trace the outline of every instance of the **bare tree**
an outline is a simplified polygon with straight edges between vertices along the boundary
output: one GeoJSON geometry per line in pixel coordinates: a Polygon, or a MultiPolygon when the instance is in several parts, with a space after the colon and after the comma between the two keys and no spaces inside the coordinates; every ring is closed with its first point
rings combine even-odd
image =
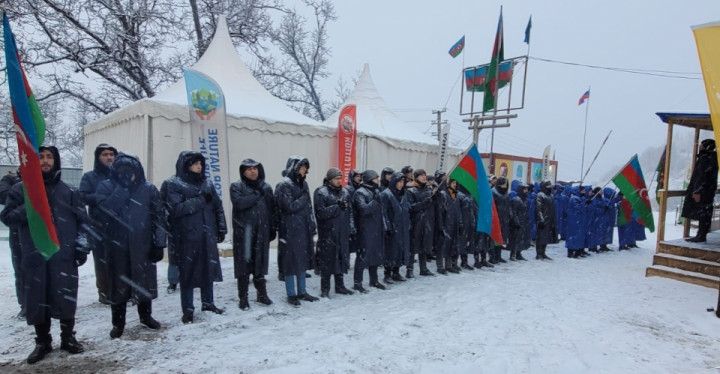
{"type": "Polygon", "coordinates": [[[253,72],[256,78],[275,96],[289,103],[292,107],[305,115],[323,122],[327,118],[328,112],[327,107],[331,103],[322,98],[322,93],[318,86],[319,82],[329,77],[328,67],[331,50],[327,43],[328,37],[327,31],[328,23],[337,19],[332,3],[328,0],[302,0],[304,4],[312,9],[314,14],[314,22],[312,31],[307,29],[307,19],[294,11],[290,11],[282,17],[279,27],[272,31],[272,43],[280,50],[282,57],[279,62],[275,57],[258,55],[259,62],[253,72]]]}
{"type": "Polygon", "coordinates": [[[5,94],[6,90],[0,90],[0,163],[5,164],[18,165],[18,158],[17,143],[9,95],[5,94]]]}
{"type": "Polygon", "coordinates": [[[345,80],[341,74],[336,83],[335,92],[337,99],[327,104],[326,109],[326,114],[334,113],[339,110],[342,105],[348,98],[357,84],[360,77],[362,73],[362,70],[357,70],[354,77],[353,75],[350,82],[345,80]]]}

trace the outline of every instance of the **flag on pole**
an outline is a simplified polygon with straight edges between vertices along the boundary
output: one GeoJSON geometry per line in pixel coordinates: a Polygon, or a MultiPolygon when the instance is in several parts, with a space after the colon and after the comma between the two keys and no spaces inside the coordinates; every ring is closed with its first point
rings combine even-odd
{"type": "Polygon", "coordinates": [[[619,188],[645,226],[652,232],[654,232],[654,220],[646,186],[644,178],[637,154],[628,163],[612,180],[615,185],[619,188]]]}
{"type": "Polygon", "coordinates": [[[525,32],[525,36],[524,43],[528,44],[529,46],[530,41],[530,37],[532,25],[532,16],[530,16],[525,32]]]}
{"type": "Polygon", "coordinates": [[[588,100],[589,100],[590,95],[590,91],[588,90],[583,94],[579,100],[578,105],[579,106],[586,102],[588,100]]]}
{"type": "Polygon", "coordinates": [[[453,58],[459,56],[462,52],[464,48],[465,44],[465,36],[463,36],[459,41],[452,46],[448,52],[453,58]]]}
{"type": "Polygon", "coordinates": [[[623,226],[632,221],[633,210],[631,204],[627,199],[623,198],[619,204],[618,215],[617,226],[623,226]]]}
{"type": "Polygon", "coordinates": [[[664,184],[663,186],[665,168],[666,156],[666,148],[662,154],[661,158],[656,169],[657,174],[656,187],[656,200],[659,205],[660,199],[658,192],[660,189],[664,189],[664,184]]]}
{"type": "Polygon", "coordinates": [[[449,174],[449,178],[456,180],[458,184],[462,185],[472,196],[478,205],[478,217],[475,231],[487,234],[497,243],[503,243],[503,239],[499,219],[487,178],[484,165],[476,144],[472,144],[461,160],[449,174]]]}
{"type": "Polygon", "coordinates": [[[497,83],[499,65],[504,61],[504,39],[503,24],[502,7],[501,9],[499,20],[490,64],[489,66],[488,77],[485,90],[483,106],[483,113],[494,109],[495,105],[495,97],[498,81],[497,83]]]}
{"type": "MultiPolygon", "coordinates": [[[[720,37],[720,21],[692,27],[695,38],[709,106],[712,122],[717,125],[720,121],[720,95],[718,88],[720,85],[720,48],[718,48],[720,37]]],[[[717,144],[720,144],[720,131],[714,131],[714,137],[717,144]]]]}
{"type": "Polygon", "coordinates": [[[3,12],[3,28],[5,52],[6,72],[10,95],[20,158],[20,171],[23,181],[24,198],[27,216],[28,224],[33,242],[39,253],[48,261],[59,250],[59,243],[52,217],[42,176],[38,152],[39,146],[43,144],[45,136],[45,122],[36,100],[21,66],[17,47],[6,12],[3,12]]]}
{"type": "MultiPolygon", "coordinates": [[[[464,71],[466,84],[466,90],[469,92],[475,91],[476,92],[484,92],[488,78],[489,65],[485,65],[474,68],[469,68],[464,71]]],[[[508,84],[512,78],[513,72],[513,65],[512,61],[507,61],[500,64],[498,76],[499,82],[499,88],[502,88],[508,84]]]]}

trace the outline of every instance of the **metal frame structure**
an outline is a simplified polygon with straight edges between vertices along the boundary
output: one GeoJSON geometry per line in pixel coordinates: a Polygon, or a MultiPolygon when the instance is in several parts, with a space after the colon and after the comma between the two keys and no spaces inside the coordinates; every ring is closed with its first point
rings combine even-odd
{"type": "MultiPolygon", "coordinates": [[[[516,110],[524,109],[525,99],[528,58],[528,56],[521,56],[507,59],[506,58],[503,62],[511,61],[513,65],[513,73],[508,85],[509,94],[508,95],[508,103],[507,108],[497,109],[498,112],[516,110]],[[515,75],[515,67],[524,62],[525,66],[522,88],[522,99],[520,107],[511,107],[512,103],[512,88],[515,75]]],[[[480,115],[484,113],[481,111],[475,111],[475,91],[471,91],[471,97],[470,112],[463,112],[464,95],[466,90],[465,79],[465,72],[468,70],[480,68],[491,65],[489,64],[490,63],[471,67],[463,68],[461,78],[463,81],[461,86],[460,111],[459,110],[460,115],[480,115]]]]}

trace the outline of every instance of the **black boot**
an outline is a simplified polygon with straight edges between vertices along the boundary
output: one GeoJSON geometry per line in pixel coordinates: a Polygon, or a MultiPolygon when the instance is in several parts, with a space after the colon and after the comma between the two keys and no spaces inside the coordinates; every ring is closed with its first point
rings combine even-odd
{"type": "Polygon", "coordinates": [[[474,267],[468,265],[468,255],[461,255],[461,268],[466,270],[470,270],[470,271],[474,270],[474,267]]]}
{"type": "Polygon", "coordinates": [[[25,308],[21,308],[21,310],[16,317],[18,320],[25,321],[26,319],[26,312],[25,308]]]}
{"type": "Polygon", "coordinates": [[[507,261],[502,258],[502,248],[497,248],[495,249],[496,253],[496,258],[499,263],[507,263],[507,261]]]}
{"type": "Polygon", "coordinates": [[[552,259],[546,255],[546,246],[543,246],[543,247],[540,253],[541,260],[548,260],[552,261],[552,259]]]}
{"type": "Polygon", "coordinates": [[[575,251],[571,249],[568,249],[567,252],[567,257],[570,258],[575,258],[575,254],[574,253],[575,251]]]}
{"type": "Polygon", "coordinates": [[[268,297],[267,290],[267,281],[264,277],[260,277],[256,278],[254,276],[253,282],[257,292],[257,296],[256,301],[257,302],[264,305],[271,305],[273,304],[272,300],[268,297]]]}
{"type": "Polygon", "coordinates": [[[521,261],[527,261],[527,259],[523,257],[520,251],[519,250],[516,254],[516,260],[521,261]]]}
{"type": "Polygon", "coordinates": [[[456,263],[456,259],[453,257],[447,257],[446,260],[446,270],[451,273],[455,274],[459,274],[460,272],[460,268],[456,263]]]}
{"type": "Polygon", "coordinates": [[[480,261],[480,257],[478,253],[477,253],[473,255],[475,261],[473,267],[475,267],[477,269],[481,269],[483,266],[482,262],[480,261]]]}
{"type": "Polygon", "coordinates": [[[112,319],[112,323],[113,327],[110,333],[111,339],[116,339],[120,338],[123,334],[125,325],[126,315],[126,303],[119,303],[121,304],[111,306],[112,319]]]}
{"type": "Polygon", "coordinates": [[[414,270],[407,269],[406,272],[405,278],[408,279],[414,279],[415,277],[413,271],[414,270]]]}
{"type": "Polygon", "coordinates": [[[516,257],[516,253],[515,251],[511,251],[509,260],[515,262],[513,261],[517,261],[516,257]]]}
{"type": "Polygon", "coordinates": [[[446,269],[442,268],[439,268],[435,271],[439,274],[444,275],[448,275],[448,271],[446,269]]]}
{"type": "Polygon", "coordinates": [[[298,295],[297,297],[299,300],[311,302],[315,302],[319,300],[319,298],[312,296],[306,293],[304,294],[298,295]]]}
{"type": "Polygon", "coordinates": [[[434,276],[436,275],[429,270],[430,269],[425,268],[423,269],[421,269],[419,274],[421,275],[419,276],[434,276]]]}
{"type": "Polygon", "coordinates": [[[75,324],[75,320],[74,319],[62,320],[60,321],[61,331],[61,349],[66,351],[71,354],[78,354],[84,352],[84,347],[76,340],[74,328],[75,324]]]}
{"type": "Polygon", "coordinates": [[[298,307],[302,305],[301,304],[297,296],[288,296],[287,300],[288,304],[289,304],[294,307],[298,307]]]}
{"type": "Polygon", "coordinates": [[[219,308],[213,304],[214,305],[204,306],[201,307],[201,311],[209,311],[216,314],[221,315],[225,312],[225,310],[220,308],[219,308]]]}
{"type": "MultiPolygon", "coordinates": [[[[169,294],[174,294],[177,288],[177,284],[174,284],[170,283],[167,288],[167,293],[169,294]]],[[[102,303],[102,299],[100,302],[102,303]]]]}
{"type": "Polygon", "coordinates": [[[161,328],[161,324],[152,317],[152,301],[145,301],[147,302],[142,302],[138,304],[138,311],[140,323],[148,328],[152,330],[157,330],[161,328]]]}
{"type": "Polygon", "coordinates": [[[396,282],[404,282],[407,280],[401,276],[399,272],[399,267],[393,268],[392,275],[391,279],[396,282]]]}
{"type": "MultiPolygon", "coordinates": [[[[383,282],[389,285],[394,284],[394,283],[391,277],[392,277],[392,270],[388,267],[386,267],[384,271],[384,275],[383,282]]],[[[372,284],[372,279],[371,282],[372,284]]]]}
{"type": "Polygon", "coordinates": [[[344,278],[343,274],[336,274],[335,276],[334,274],[335,286],[335,290],[336,294],[349,295],[353,295],[354,293],[346,288],[344,284],[344,278]]]}
{"type": "Polygon", "coordinates": [[[193,313],[187,312],[187,311],[183,313],[182,320],[181,320],[183,324],[191,324],[194,322],[193,319],[193,313]]]}
{"type": "Polygon", "coordinates": [[[32,353],[28,356],[27,360],[26,360],[28,364],[34,364],[42,360],[46,355],[52,351],[52,338],[49,334],[42,337],[35,337],[36,346],[32,353]]]}
{"type": "Polygon", "coordinates": [[[249,275],[241,275],[237,280],[238,293],[239,301],[239,308],[244,311],[250,310],[250,307],[248,297],[249,279],[249,275]]]}
{"type": "Polygon", "coordinates": [[[363,288],[362,284],[355,284],[352,288],[362,294],[367,294],[368,292],[369,291],[363,288]]]}

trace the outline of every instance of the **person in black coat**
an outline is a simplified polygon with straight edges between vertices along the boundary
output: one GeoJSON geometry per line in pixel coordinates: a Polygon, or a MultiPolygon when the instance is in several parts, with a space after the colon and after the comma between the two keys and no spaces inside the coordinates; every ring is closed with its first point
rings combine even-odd
{"type": "Polygon", "coordinates": [[[351,235],[356,235],[352,207],[352,200],[350,192],[342,187],[342,172],[337,168],[330,168],[327,173],[322,186],[316,189],[314,193],[314,210],[318,227],[317,258],[318,256],[321,276],[321,297],[329,298],[331,275],[335,280],[335,290],[337,294],[351,295],[354,293],[345,287],[343,277],[348,272],[350,257],[349,247],[351,235]]]}
{"type": "MultiPolygon", "coordinates": [[[[458,184],[458,190],[457,194],[460,205],[461,216],[464,227],[461,233],[460,242],[458,248],[458,252],[460,260],[460,268],[471,271],[475,270],[475,268],[469,265],[468,259],[469,255],[475,254],[475,238],[477,222],[477,214],[473,210],[477,210],[477,205],[472,195],[462,186],[458,184]]],[[[454,260],[457,264],[457,255],[454,260]]]]}
{"type": "Polygon", "coordinates": [[[233,209],[232,213],[233,231],[233,255],[235,276],[237,283],[240,309],[249,311],[248,293],[250,276],[253,275],[253,283],[257,293],[257,302],[264,305],[273,305],[267,293],[267,281],[265,277],[268,273],[269,265],[269,253],[270,243],[277,238],[277,212],[275,200],[271,186],[265,182],[265,172],[262,164],[252,159],[245,159],[240,166],[240,180],[232,184],[230,188],[230,193],[233,209]]]}
{"type": "Polygon", "coordinates": [[[511,252],[510,257],[510,261],[527,260],[521,255],[522,251],[528,249],[531,243],[531,229],[529,193],[528,186],[520,182],[516,188],[516,195],[511,201],[511,208],[510,235],[508,241],[508,248],[511,252]]]}
{"type": "MultiPolygon", "coordinates": [[[[103,143],[97,146],[94,153],[94,165],[93,170],[87,172],[82,176],[79,188],[79,193],[84,202],[88,207],[90,219],[97,222],[101,213],[97,207],[97,186],[103,181],[109,179],[110,173],[110,168],[118,152],[115,148],[107,144],[103,143]]],[[[110,304],[107,298],[107,270],[104,260],[104,249],[101,238],[91,235],[87,238],[92,249],[95,274],[99,302],[106,305],[110,304]]],[[[99,231],[100,229],[99,225],[93,224],[94,230],[99,231]]]]}
{"type": "Polygon", "coordinates": [[[422,169],[416,169],[414,173],[415,186],[407,190],[406,197],[410,206],[410,220],[411,224],[410,237],[410,248],[411,252],[406,274],[406,278],[415,278],[413,273],[414,269],[415,256],[418,256],[421,276],[434,276],[434,273],[428,270],[427,265],[428,256],[432,255],[434,234],[435,216],[435,210],[433,202],[433,190],[427,180],[426,172],[422,169]]]}
{"type": "Polygon", "coordinates": [[[462,238],[464,233],[460,200],[457,189],[457,181],[450,179],[446,179],[445,183],[441,182],[441,186],[438,194],[437,216],[440,223],[439,229],[441,232],[442,244],[437,253],[437,272],[446,276],[448,272],[459,274],[461,269],[458,265],[456,258],[459,252],[462,238]]]}
{"type": "Polygon", "coordinates": [[[172,236],[175,240],[175,244],[181,296],[182,323],[192,323],[194,310],[193,296],[195,287],[201,289],[202,311],[209,311],[221,315],[225,311],[215,306],[214,301],[213,282],[222,282],[222,272],[219,261],[217,243],[224,241],[227,229],[222,202],[217,193],[212,182],[206,178],[206,169],[205,158],[199,151],[181,152],[178,162],[182,164],[181,172],[173,182],[168,184],[167,197],[168,215],[173,222],[172,236]]]}
{"type": "Polygon", "coordinates": [[[78,291],[78,268],[86,262],[89,249],[87,241],[87,227],[89,220],[79,193],[75,188],[61,180],[61,162],[58,150],[52,146],[40,146],[39,150],[40,164],[52,220],[59,244],[58,250],[48,258],[35,245],[26,211],[23,183],[16,183],[7,195],[0,219],[4,224],[17,229],[22,251],[23,303],[26,309],[26,323],[34,327],[36,334],[36,347],[26,360],[30,365],[43,359],[46,354],[52,351],[51,318],[60,320],[61,336],[61,349],[73,354],[83,353],[84,348],[75,338],[74,330],[78,291]]]}
{"type": "Polygon", "coordinates": [[[275,192],[275,197],[279,213],[279,238],[283,246],[282,265],[284,272],[288,303],[294,306],[300,306],[300,300],[313,302],[319,299],[308,294],[305,285],[305,271],[314,269],[313,237],[317,233],[308,186],[305,180],[310,167],[309,161],[305,158],[298,156],[292,156],[288,161],[288,166],[284,180],[277,185],[275,192]],[[294,287],[297,279],[297,293],[294,287]]]}
{"type": "MultiPolygon", "coordinates": [[[[21,264],[22,262],[22,249],[20,245],[19,236],[17,227],[9,227],[9,243],[11,255],[11,260],[13,268],[15,280],[16,296],[21,309],[17,316],[18,320],[25,320],[26,316],[26,312],[23,304],[24,296],[24,288],[22,285],[23,272],[21,264]]],[[[14,185],[21,182],[19,170],[15,173],[10,172],[0,179],[0,205],[5,205],[6,200],[9,193],[14,185]]]]}
{"type": "Polygon", "coordinates": [[[694,220],[698,220],[698,230],[695,237],[686,239],[689,242],[706,242],[706,237],[710,230],[713,213],[713,202],[717,188],[718,170],[718,162],[715,141],[712,139],[706,139],[701,142],[690,182],[687,187],[681,216],[688,219],[694,220]]]}
{"type": "Polygon", "coordinates": [[[410,166],[406,166],[401,169],[402,174],[404,175],[405,179],[404,187],[406,190],[415,186],[414,179],[414,169],[410,166]]]}
{"type": "MultiPolygon", "coordinates": [[[[277,254],[278,280],[285,283],[285,277],[283,267],[284,259],[283,255],[285,251],[285,244],[282,240],[278,242],[277,254]]],[[[281,171],[281,176],[284,178],[276,185],[275,190],[284,182],[284,179],[288,173],[287,169],[289,169],[296,158],[301,158],[301,156],[294,155],[289,158],[286,164],[286,169],[281,171]]],[[[275,214],[276,216],[276,220],[279,220],[280,214],[278,210],[277,201],[275,205],[276,210],[275,214]]],[[[312,276],[308,273],[306,273],[306,278],[311,278],[312,276]]],[[[279,222],[276,222],[276,227],[279,227],[279,222]]]]}
{"type": "Polygon", "coordinates": [[[141,324],[153,330],[158,330],[162,326],[152,316],[152,300],[157,298],[157,274],[156,263],[162,260],[167,242],[166,220],[159,191],[154,185],[146,181],[144,170],[137,156],[120,152],[112,165],[110,179],[100,183],[97,192],[98,207],[101,211],[100,222],[102,226],[105,251],[105,259],[108,271],[108,297],[112,305],[112,329],[109,336],[114,339],[120,338],[124,332],[127,302],[132,300],[137,306],[141,324]]]}
{"type": "Polygon", "coordinates": [[[356,213],[355,225],[356,225],[358,247],[354,267],[354,289],[362,293],[369,292],[362,287],[364,269],[368,269],[370,280],[369,286],[384,290],[387,288],[378,280],[378,267],[384,265],[385,261],[384,236],[389,234],[389,228],[381,200],[379,189],[380,178],[374,170],[365,170],[363,174],[363,183],[353,197],[353,209],[356,213]]]}
{"type": "Polygon", "coordinates": [[[174,223],[172,217],[169,215],[170,209],[168,198],[168,186],[171,184],[176,183],[178,176],[183,174],[183,161],[184,155],[192,151],[182,151],[176,163],[176,173],[164,181],[163,182],[160,189],[160,196],[165,212],[165,218],[167,223],[168,239],[167,247],[168,257],[168,269],[167,274],[168,282],[167,293],[171,294],[175,292],[180,281],[179,279],[178,258],[176,250],[176,238],[173,234],[174,230],[174,223]]]}
{"type": "MultiPolygon", "coordinates": [[[[343,188],[346,192],[350,199],[352,206],[352,199],[357,189],[359,189],[362,182],[362,172],[356,169],[349,172],[347,185],[343,188]]],[[[356,234],[352,234],[350,237],[349,249],[350,253],[356,253],[357,249],[357,241],[356,234]]],[[[353,219],[356,220],[357,218],[356,213],[352,208],[353,219]]]]}
{"type": "Polygon", "coordinates": [[[547,245],[552,243],[557,236],[557,215],[555,211],[555,206],[554,197],[552,194],[552,182],[548,180],[541,182],[540,189],[536,196],[535,210],[536,234],[536,260],[553,260],[546,255],[547,245]]]}
{"type": "Polygon", "coordinates": [[[511,212],[510,199],[508,195],[508,179],[501,177],[496,179],[497,180],[492,190],[493,197],[496,207],[504,243],[495,243],[491,245],[491,258],[489,262],[492,264],[505,263],[508,262],[502,258],[502,252],[503,246],[507,245],[507,242],[510,235],[510,228],[511,212]]]}
{"type": "Polygon", "coordinates": [[[390,167],[385,167],[381,172],[380,180],[381,182],[379,190],[379,192],[381,192],[388,188],[392,175],[395,173],[394,169],[390,167]]]}
{"type": "Polygon", "coordinates": [[[408,267],[410,254],[410,205],[407,200],[405,186],[405,175],[400,172],[395,172],[392,176],[390,183],[387,189],[380,194],[384,212],[385,212],[390,229],[385,238],[384,249],[385,247],[385,261],[384,282],[388,284],[393,284],[393,282],[404,282],[407,280],[400,275],[400,267],[404,266],[408,267]]]}

